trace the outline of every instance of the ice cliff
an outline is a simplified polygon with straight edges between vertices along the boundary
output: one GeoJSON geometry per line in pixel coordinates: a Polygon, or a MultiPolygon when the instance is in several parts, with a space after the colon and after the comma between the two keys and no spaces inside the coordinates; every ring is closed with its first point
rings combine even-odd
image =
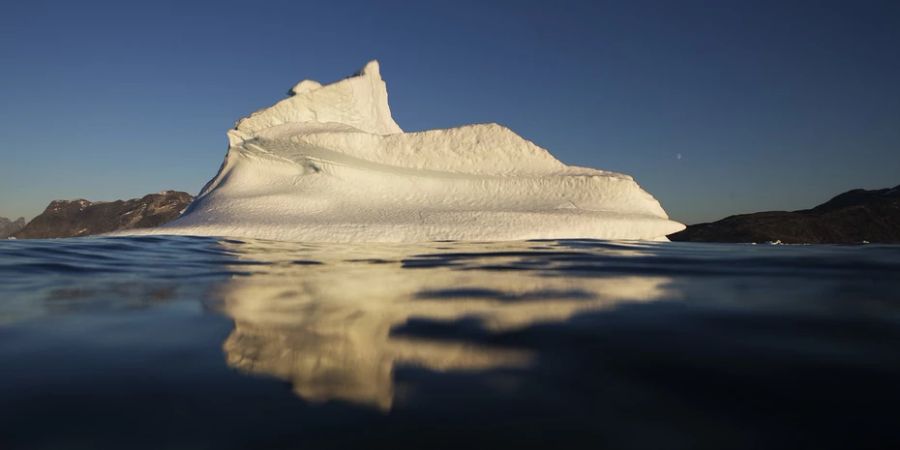
{"type": "Polygon", "coordinates": [[[476,124],[456,128],[405,133],[392,118],[378,62],[372,61],[354,76],[326,85],[308,79],[298,83],[284,100],[240,120],[228,134],[230,146],[220,170],[181,217],[153,233],[256,237],[266,239],[333,242],[399,242],[444,240],[511,240],[547,238],[660,239],[685,227],[669,219],[659,203],[628,175],[562,164],[547,151],[499,124],[476,124]]]}

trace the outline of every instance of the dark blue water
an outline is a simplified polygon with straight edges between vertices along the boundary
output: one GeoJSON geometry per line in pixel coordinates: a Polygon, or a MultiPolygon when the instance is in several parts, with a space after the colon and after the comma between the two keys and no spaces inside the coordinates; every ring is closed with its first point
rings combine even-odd
{"type": "Polygon", "coordinates": [[[320,245],[210,238],[136,237],[0,242],[0,449],[245,448],[716,448],[900,448],[900,246],[804,246],[661,244],[585,241],[400,245],[320,245]]]}

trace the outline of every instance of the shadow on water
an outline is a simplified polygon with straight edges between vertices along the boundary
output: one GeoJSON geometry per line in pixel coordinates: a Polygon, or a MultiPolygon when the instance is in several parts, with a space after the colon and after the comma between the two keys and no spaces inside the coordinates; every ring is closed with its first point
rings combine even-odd
{"type": "Polygon", "coordinates": [[[876,247],[695,245],[570,240],[472,244],[453,242],[413,245],[333,245],[208,238],[145,237],[0,242],[0,356],[6,363],[0,379],[0,448],[339,448],[349,446],[408,448],[510,447],[617,448],[888,448],[900,445],[894,406],[900,398],[896,382],[900,373],[900,247],[876,247]]]}

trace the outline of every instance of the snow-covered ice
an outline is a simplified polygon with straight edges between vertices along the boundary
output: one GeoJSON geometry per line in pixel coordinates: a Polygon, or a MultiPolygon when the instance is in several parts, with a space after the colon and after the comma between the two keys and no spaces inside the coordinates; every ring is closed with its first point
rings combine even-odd
{"type": "Polygon", "coordinates": [[[233,236],[283,240],[334,242],[403,242],[444,240],[515,240],[545,238],[662,239],[685,226],[669,219],[659,203],[628,175],[565,165],[544,149],[498,124],[474,124],[455,128],[405,133],[392,118],[378,62],[371,61],[355,76],[325,85],[307,79],[298,83],[284,100],[240,120],[228,134],[230,146],[220,170],[179,219],[157,229],[139,231],[145,233],[233,236]]]}

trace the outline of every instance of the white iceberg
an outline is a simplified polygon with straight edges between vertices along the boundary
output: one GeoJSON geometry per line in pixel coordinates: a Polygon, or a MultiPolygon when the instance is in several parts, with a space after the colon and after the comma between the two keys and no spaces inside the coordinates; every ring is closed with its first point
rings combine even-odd
{"type": "Polygon", "coordinates": [[[499,124],[479,124],[447,129],[405,133],[391,117],[386,87],[375,60],[354,76],[326,85],[308,79],[298,83],[284,100],[240,120],[228,134],[230,147],[219,171],[180,218],[150,233],[231,236],[281,240],[334,242],[408,242],[442,240],[520,240],[542,238],[576,238],[664,240],[666,235],[683,229],[684,225],[670,220],[658,202],[628,175],[562,164],[547,151],[499,124]]]}

